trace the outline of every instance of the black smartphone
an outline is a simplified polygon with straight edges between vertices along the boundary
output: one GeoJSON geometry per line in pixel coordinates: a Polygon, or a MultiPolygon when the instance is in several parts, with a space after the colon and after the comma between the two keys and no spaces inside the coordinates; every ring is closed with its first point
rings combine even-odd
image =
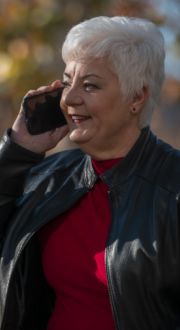
{"type": "Polygon", "coordinates": [[[62,87],[52,91],[43,93],[38,95],[35,95],[24,98],[22,103],[25,115],[28,130],[31,135],[41,134],[42,133],[56,129],[67,124],[67,122],[60,107],[60,101],[62,93],[64,87],[62,87]]]}

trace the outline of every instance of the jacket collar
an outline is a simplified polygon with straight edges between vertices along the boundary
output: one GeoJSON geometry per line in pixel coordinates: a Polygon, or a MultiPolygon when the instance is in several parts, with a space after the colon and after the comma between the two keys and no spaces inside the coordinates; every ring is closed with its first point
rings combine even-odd
{"type": "MultiPolygon", "coordinates": [[[[143,128],[141,133],[138,139],[129,152],[123,159],[123,160],[101,175],[100,177],[107,186],[111,189],[117,185],[130,178],[134,173],[134,172],[138,170],[145,156],[148,152],[151,145],[154,139],[154,136],[150,129],[149,125],[148,127],[143,128]]],[[[87,188],[93,188],[94,184],[98,177],[95,171],[91,161],[91,157],[87,154],[84,167],[84,181],[87,188]]]]}

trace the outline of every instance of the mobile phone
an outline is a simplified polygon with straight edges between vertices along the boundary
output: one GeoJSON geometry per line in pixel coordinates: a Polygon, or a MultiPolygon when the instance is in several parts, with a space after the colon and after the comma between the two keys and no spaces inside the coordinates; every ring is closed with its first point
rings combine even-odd
{"type": "Polygon", "coordinates": [[[64,87],[62,87],[52,91],[43,93],[38,95],[35,95],[24,98],[22,103],[25,115],[28,130],[31,135],[41,134],[42,133],[56,129],[67,124],[67,122],[60,107],[60,101],[62,93],[64,87]]]}

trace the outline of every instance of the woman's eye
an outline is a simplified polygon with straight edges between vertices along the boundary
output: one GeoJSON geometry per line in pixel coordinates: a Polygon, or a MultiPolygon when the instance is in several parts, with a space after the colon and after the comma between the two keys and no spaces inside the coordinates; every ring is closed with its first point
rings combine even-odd
{"type": "Polygon", "coordinates": [[[85,83],[84,86],[86,89],[90,89],[97,88],[97,86],[93,84],[85,83]]]}
{"type": "MultiPolygon", "coordinates": [[[[90,89],[98,88],[96,85],[88,83],[85,83],[84,86],[86,90],[92,90],[90,89]]],[[[63,84],[65,88],[70,88],[71,86],[71,84],[67,81],[63,81],[62,84],[63,84]]]]}
{"type": "Polygon", "coordinates": [[[69,83],[66,81],[62,82],[62,83],[66,89],[67,86],[68,87],[70,87],[70,83],[69,83]]]}

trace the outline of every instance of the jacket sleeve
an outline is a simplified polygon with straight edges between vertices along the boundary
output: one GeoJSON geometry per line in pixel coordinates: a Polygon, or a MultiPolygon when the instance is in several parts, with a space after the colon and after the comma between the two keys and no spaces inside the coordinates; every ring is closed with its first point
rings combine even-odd
{"type": "Polygon", "coordinates": [[[8,129],[3,136],[0,142],[0,246],[1,246],[3,235],[9,220],[12,214],[16,199],[20,197],[23,193],[24,188],[31,168],[41,162],[44,158],[45,154],[38,154],[28,150],[20,146],[10,139],[10,135],[11,129],[8,129]]]}

